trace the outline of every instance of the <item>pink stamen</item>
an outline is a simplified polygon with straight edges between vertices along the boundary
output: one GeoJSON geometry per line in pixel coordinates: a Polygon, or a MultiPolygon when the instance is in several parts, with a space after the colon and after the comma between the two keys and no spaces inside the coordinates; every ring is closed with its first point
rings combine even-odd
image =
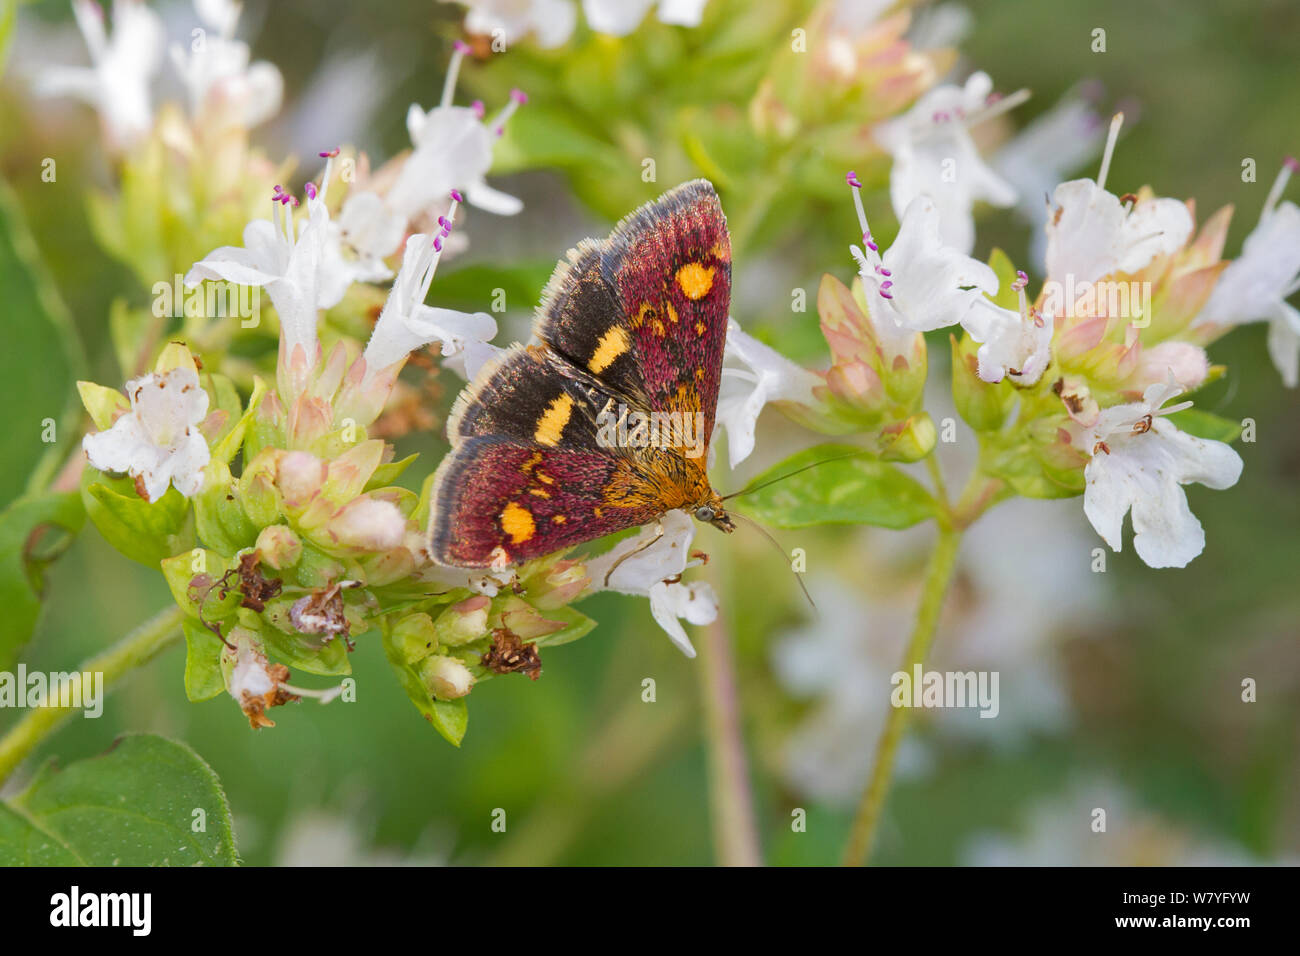
{"type": "Polygon", "coordinates": [[[470,105],[477,119],[482,120],[486,114],[486,110],[483,101],[479,100],[476,100],[470,105]]]}
{"type": "Polygon", "coordinates": [[[309,199],[315,200],[317,197],[317,189],[314,183],[309,180],[304,187],[309,199]]]}
{"type": "Polygon", "coordinates": [[[320,158],[332,158],[337,157],[340,153],[340,148],[337,147],[329,151],[323,151],[318,154],[320,158]]]}
{"type": "Polygon", "coordinates": [[[471,47],[464,40],[456,40],[453,45],[455,51],[462,54],[467,54],[471,51],[471,47]]]}
{"type": "Polygon", "coordinates": [[[846,178],[847,184],[854,188],[862,188],[861,183],[854,171],[848,171],[846,178]]]}
{"type": "Polygon", "coordinates": [[[433,243],[433,247],[436,252],[442,252],[442,236],[435,236],[433,243]]]}
{"type": "Polygon", "coordinates": [[[450,196],[455,202],[459,203],[464,201],[462,194],[457,190],[453,189],[450,194],[450,196]]]}
{"type": "Polygon", "coordinates": [[[882,288],[879,293],[881,297],[892,300],[893,296],[889,291],[882,288]]]}
{"type": "Polygon", "coordinates": [[[1300,172],[1300,160],[1297,160],[1296,157],[1290,156],[1286,156],[1282,164],[1293,173],[1300,172]]]}
{"type": "Polygon", "coordinates": [[[512,90],[510,96],[517,104],[522,105],[526,104],[528,101],[527,93],[517,88],[512,90]]]}

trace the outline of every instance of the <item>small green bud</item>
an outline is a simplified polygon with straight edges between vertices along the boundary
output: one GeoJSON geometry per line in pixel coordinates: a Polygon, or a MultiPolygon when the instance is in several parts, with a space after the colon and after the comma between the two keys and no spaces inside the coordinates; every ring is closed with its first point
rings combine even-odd
{"type": "Polygon", "coordinates": [[[255,547],[260,552],[262,561],[276,570],[284,570],[297,564],[302,556],[302,542],[295,532],[286,525],[279,524],[265,527],[258,535],[255,547]]]}
{"type": "Polygon", "coordinates": [[[434,625],[436,637],[439,644],[452,647],[459,646],[484,637],[488,630],[488,621],[491,602],[486,595],[476,595],[449,607],[440,614],[434,625]]]}
{"type": "Polygon", "coordinates": [[[937,431],[928,413],[923,412],[881,429],[876,440],[882,460],[910,462],[919,460],[931,452],[937,442],[937,431]]]}

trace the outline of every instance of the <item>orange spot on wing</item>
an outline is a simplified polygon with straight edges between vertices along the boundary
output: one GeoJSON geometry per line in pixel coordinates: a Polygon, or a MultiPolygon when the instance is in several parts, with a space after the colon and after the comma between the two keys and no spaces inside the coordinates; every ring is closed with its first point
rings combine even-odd
{"type": "Polygon", "coordinates": [[[503,510],[500,517],[503,531],[510,537],[512,543],[517,544],[530,540],[535,534],[535,524],[532,513],[527,509],[515,502],[509,502],[503,510]]]}
{"type": "Polygon", "coordinates": [[[715,271],[715,267],[706,267],[698,262],[690,262],[683,266],[677,271],[676,280],[685,295],[692,300],[697,300],[708,294],[712,288],[715,271]]]}

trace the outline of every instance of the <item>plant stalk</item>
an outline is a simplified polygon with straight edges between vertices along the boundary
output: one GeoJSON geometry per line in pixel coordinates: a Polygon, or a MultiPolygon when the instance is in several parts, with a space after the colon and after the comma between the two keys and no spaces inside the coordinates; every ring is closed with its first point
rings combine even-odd
{"type": "MultiPolygon", "coordinates": [[[[146,663],[179,638],[183,611],[173,606],[162,611],[136,628],[116,644],[80,665],[79,672],[102,673],[104,689],[111,688],[125,675],[146,663]]],[[[47,705],[31,710],[0,739],[0,784],[4,781],[35,748],[67,719],[80,712],[80,708],[47,705]]]]}

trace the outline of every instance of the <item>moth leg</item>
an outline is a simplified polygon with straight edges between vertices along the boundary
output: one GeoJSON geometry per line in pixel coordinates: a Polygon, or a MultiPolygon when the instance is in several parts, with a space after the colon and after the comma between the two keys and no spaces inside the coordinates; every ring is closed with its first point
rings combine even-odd
{"type": "Polygon", "coordinates": [[[641,553],[657,542],[664,534],[662,523],[658,522],[655,536],[642,545],[623,555],[619,559],[615,561],[606,574],[604,580],[604,587],[609,588],[610,578],[614,572],[623,562],[637,554],[641,553]]]}

